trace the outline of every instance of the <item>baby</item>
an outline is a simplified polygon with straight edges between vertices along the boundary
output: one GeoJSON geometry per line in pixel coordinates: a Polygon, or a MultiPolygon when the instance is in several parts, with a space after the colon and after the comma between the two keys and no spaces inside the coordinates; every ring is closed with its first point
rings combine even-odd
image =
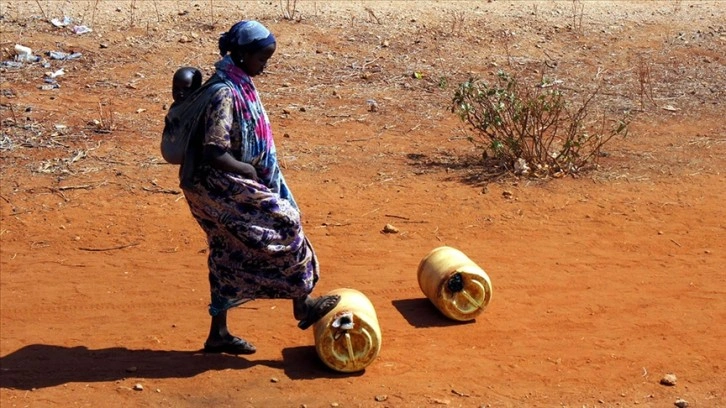
{"type": "Polygon", "coordinates": [[[174,73],[172,84],[172,95],[175,103],[180,103],[183,101],[196,90],[200,88],[202,83],[202,74],[198,69],[191,67],[181,67],[174,73]]]}

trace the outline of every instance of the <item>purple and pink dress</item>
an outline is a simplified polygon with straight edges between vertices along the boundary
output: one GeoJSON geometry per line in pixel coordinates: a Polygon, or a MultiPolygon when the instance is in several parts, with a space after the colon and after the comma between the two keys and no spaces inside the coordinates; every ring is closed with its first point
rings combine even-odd
{"type": "Polygon", "coordinates": [[[209,81],[223,82],[226,86],[202,87],[209,93],[208,103],[200,107],[203,111],[196,137],[190,141],[190,149],[195,149],[198,157],[203,145],[215,145],[232,154],[236,159],[254,166],[261,182],[257,182],[238,175],[213,168],[200,159],[184,161],[180,174],[184,175],[181,185],[192,214],[207,235],[209,247],[208,263],[211,300],[209,311],[212,316],[252,299],[265,298],[299,298],[311,293],[319,277],[318,262],[313,248],[303,233],[298,207],[281,173],[268,117],[251,78],[226,56],[216,64],[216,73],[209,81]]]}

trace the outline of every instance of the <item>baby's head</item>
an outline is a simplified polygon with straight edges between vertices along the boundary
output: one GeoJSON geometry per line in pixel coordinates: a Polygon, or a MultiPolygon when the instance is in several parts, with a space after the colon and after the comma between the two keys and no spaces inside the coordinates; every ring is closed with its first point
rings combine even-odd
{"type": "Polygon", "coordinates": [[[201,87],[202,79],[202,74],[198,69],[191,67],[182,67],[176,71],[173,77],[172,88],[172,95],[175,102],[181,102],[192,93],[192,92],[201,87]]]}

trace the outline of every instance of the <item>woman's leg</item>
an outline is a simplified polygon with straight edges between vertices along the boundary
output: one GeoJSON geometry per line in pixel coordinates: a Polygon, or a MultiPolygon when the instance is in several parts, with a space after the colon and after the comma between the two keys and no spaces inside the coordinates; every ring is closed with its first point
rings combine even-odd
{"type": "Polygon", "coordinates": [[[245,354],[251,354],[257,350],[252,344],[241,338],[232,335],[229,331],[227,325],[227,311],[225,310],[212,317],[209,334],[203,350],[210,353],[245,354]]]}
{"type": "Polygon", "coordinates": [[[226,310],[217,314],[216,316],[212,316],[209,334],[207,341],[208,344],[215,344],[222,343],[230,340],[233,336],[229,332],[227,325],[227,312],[226,310]]]}

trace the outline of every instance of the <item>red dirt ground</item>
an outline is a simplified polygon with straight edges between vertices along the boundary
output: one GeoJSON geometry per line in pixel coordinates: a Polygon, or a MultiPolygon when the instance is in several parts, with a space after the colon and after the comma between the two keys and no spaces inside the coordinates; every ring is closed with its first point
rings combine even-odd
{"type": "Polygon", "coordinates": [[[725,50],[725,9],[718,1],[360,2],[300,2],[293,20],[283,19],[280,2],[183,1],[38,1],[0,2],[3,61],[11,60],[16,42],[43,51],[82,52],[80,59],[2,68],[0,336],[0,406],[5,407],[83,406],[234,407],[480,407],[669,407],[681,398],[694,407],[726,407],[726,198],[725,50]],[[230,312],[230,329],[257,344],[258,353],[247,357],[198,354],[208,330],[206,244],[177,187],[176,167],[164,163],[157,149],[174,70],[181,65],[200,66],[209,77],[219,33],[241,18],[261,19],[278,36],[278,51],[266,74],[257,81],[273,125],[287,180],[301,206],[306,230],[319,254],[323,276],[316,293],[349,286],[364,292],[376,307],[383,334],[382,353],[364,372],[346,376],[326,369],[315,353],[312,332],[297,330],[288,301],[257,300],[230,312]],[[629,137],[610,143],[598,170],[575,178],[544,180],[508,177],[488,181],[468,158],[475,154],[462,123],[447,110],[455,85],[473,75],[488,78],[499,69],[545,72],[579,90],[595,77],[604,82],[602,113],[636,112],[629,137]],[[495,290],[491,305],[474,323],[456,324],[444,319],[423,296],[415,279],[418,262],[432,249],[443,244],[459,248],[489,273],[495,290]],[[80,36],[46,21],[67,15],[94,31],[80,36]],[[42,90],[44,74],[64,67],[59,89],[42,90]],[[658,383],[667,372],[678,376],[675,387],[658,383]],[[387,223],[399,228],[398,234],[381,233],[387,223]],[[369,112],[368,99],[376,100],[380,110],[369,112]]]}

